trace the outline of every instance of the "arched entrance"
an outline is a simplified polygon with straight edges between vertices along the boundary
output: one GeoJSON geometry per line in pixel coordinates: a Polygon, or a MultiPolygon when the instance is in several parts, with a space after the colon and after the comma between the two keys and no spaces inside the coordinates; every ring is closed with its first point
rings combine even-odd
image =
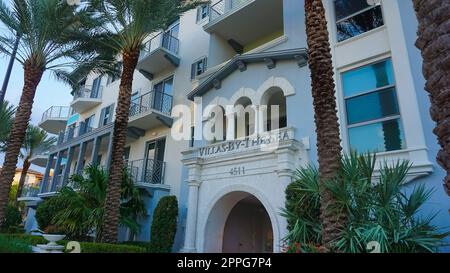
{"type": "Polygon", "coordinates": [[[269,253],[273,252],[273,233],[270,219],[268,214],[261,202],[253,196],[250,196],[238,202],[231,211],[226,222],[224,230],[222,252],[225,253],[269,253]]]}
{"type": "Polygon", "coordinates": [[[206,225],[204,243],[204,252],[209,252],[216,253],[220,252],[227,253],[270,253],[274,252],[274,229],[275,227],[270,215],[263,204],[258,198],[251,194],[246,192],[231,192],[222,197],[214,206],[209,215],[206,225]]]}

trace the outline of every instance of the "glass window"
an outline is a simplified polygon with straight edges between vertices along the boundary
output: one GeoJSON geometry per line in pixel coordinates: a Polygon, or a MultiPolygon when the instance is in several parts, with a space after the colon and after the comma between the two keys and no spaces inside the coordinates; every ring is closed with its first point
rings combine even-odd
{"type": "Polygon", "coordinates": [[[361,34],[384,25],[381,4],[377,1],[357,0],[334,0],[335,7],[338,41],[342,41],[361,34]],[[372,4],[369,2],[375,2],[372,4]]]}
{"type": "Polygon", "coordinates": [[[197,22],[199,22],[208,17],[209,15],[209,4],[202,4],[197,10],[197,22]]]}
{"type": "Polygon", "coordinates": [[[201,75],[206,71],[207,67],[207,59],[206,57],[192,64],[191,73],[191,80],[196,79],[194,78],[201,75]]]}
{"type": "Polygon", "coordinates": [[[398,150],[406,148],[400,117],[400,112],[398,104],[392,65],[392,61],[389,59],[349,71],[342,73],[343,91],[345,99],[346,112],[347,116],[347,124],[349,127],[349,142],[352,149],[361,152],[381,152],[398,150]]]}

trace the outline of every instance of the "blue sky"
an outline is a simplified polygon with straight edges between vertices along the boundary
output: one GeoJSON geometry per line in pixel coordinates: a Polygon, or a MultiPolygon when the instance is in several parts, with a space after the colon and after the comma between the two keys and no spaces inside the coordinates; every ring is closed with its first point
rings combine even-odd
{"type": "MultiPolygon", "coordinates": [[[[38,124],[44,111],[53,106],[66,106],[70,104],[72,97],[70,94],[70,87],[62,83],[57,81],[51,72],[47,71],[44,75],[41,82],[38,87],[35,98],[31,120],[31,124],[38,124]]],[[[12,73],[6,95],[6,99],[14,105],[17,106],[19,102],[21,93],[23,86],[23,69],[20,63],[19,64],[16,60],[12,73]]],[[[2,54],[0,56],[0,84],[3,84],[4,78],[9,61],[9,57],[2,54]]],[[[4,155],[0,154],[0,165],[2,165],[4,155]]],[[[32,166],[33,169],[40,170],[37,166],[32,166]]]]}

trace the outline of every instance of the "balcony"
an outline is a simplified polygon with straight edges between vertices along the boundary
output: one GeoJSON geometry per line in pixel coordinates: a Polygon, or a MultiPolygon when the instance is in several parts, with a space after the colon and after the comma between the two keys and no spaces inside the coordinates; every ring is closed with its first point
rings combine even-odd
{"type": "Polygon", "coordinates": [[[19,203],[20,202],[24,202],[37,201],[40,199],[38,196],[40,189],[40,184],[36,184],[38,185],[25,185],[23,189],[21,197],[18,198],[19,203]]]}
{"type": "Polygon", "coordinates": [[[153,79],[153,76],[159,73],[168,69],[178,67],[180,62],[180,59],[178,55],[179,47],[179,39],[168,34],[161,32],[161,33],[152,38],[145,44],[140,56],[139,61],[137,65],[137,69],[146,77],[151,80],[153,79]]]}
{"type": "Polygon", "coordinates": [[[210,22],[204,26],[204,30],[211,34],[216,34],[226,40],[234,48],[236,52],[241,54],[245,47],[257,42],[266,40],[283,30],[283,0],[220,0],[212,4],[210,11],[210,22]]]}
{"type": "Polygon", "coordinates": [[[67,120],[69,119],[70,113],[71,112],[70,107],[66,106],[52,106],[47,110],[43,113],[41,121],[38,126],[49,133],[54,134],[56,134],[62,130],[66,127],[67,120]]]}
{"type": "Polygon", "coordinates": [[[101,104],[101,102],[103,87],[101,86],[94,88],[90,86],[86,86],[82,88],[75,92],[74,96],[74,100],[72,101],[71,106],[74,110],[74,111],[78,113],[82,113],[87,111],[101,104]]]}
{"type": "Polygon", "coordinates": [[[128,169],[133,180],[135,184],[139,186],[146,187],[151,187],[154,185],[159,185],[164,184],[165,162],[153,159],[141,159],[143,160],[130,161],[128,164],[128,169]]]}
{"type": "Polygon", "coordinates": [[[30,162],[34,165],[44,168],[46,167],[49,156],[49,151],[47,150],[43,150],[39,149],[35,151],[34,152],[34,153],[30,159],[30,162]]]}
{"type": "Polygon", "coordinates": [[[128,128],[135,128],[146,131],[162,125],[169,127],[171,127],[173,122],[171,115],[173,100],[173,96],[157,91],[151,91],[135,99],[131,103],[129,117],[128,128]]]}

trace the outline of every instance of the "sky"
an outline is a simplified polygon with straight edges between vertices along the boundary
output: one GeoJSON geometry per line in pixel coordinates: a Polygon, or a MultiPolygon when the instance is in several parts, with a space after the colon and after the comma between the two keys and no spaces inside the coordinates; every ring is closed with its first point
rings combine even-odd
{"type": "MultiPolygon", "coordinates": [[[[70,94],[71,90],[69,86],[60,82],[48,71],[43,75],[42,80],[37,89],[31,117],[31,123],[37,125],[40,121],[43,113],[52,106],[68,106],[72,100],[72,96],[70,94]]],[[[13,68],[5,99],[7,100],[15,106],[17,106],[19,102],[24,82],[23,77],[24,77],[22,65],[16,61],[13,68]]],[[[0,54],[0,84],[3,84],[4,78],[10,57],[3,54],[0,54]]],[[[0,167],[3,163],[4,155],[0,153],[0,167]]],[[[42,169],[36,166],[32,166],[32,169],[42,171],[42,169]]],[[[0,32],[5,30],[0,29],[0,32]]]]}

